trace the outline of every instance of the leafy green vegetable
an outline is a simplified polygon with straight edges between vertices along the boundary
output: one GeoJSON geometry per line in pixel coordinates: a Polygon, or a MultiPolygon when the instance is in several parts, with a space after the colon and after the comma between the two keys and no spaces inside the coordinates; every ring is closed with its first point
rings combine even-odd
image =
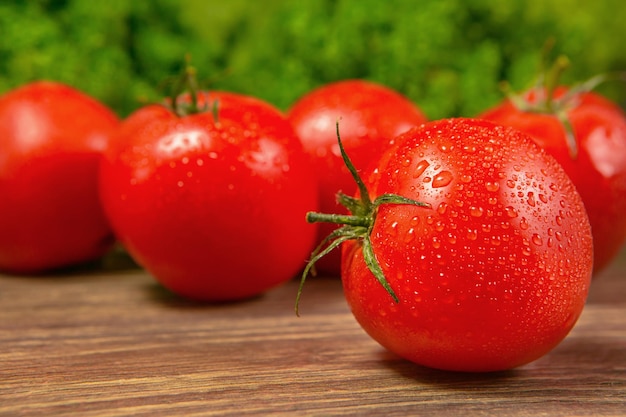
{"type": "MultiPolygon", "coordinates": [[[[188,52],[201,77],[205,75],[212,88],[227,89],[259,96],[284,109],[311,88],[334,80],[359,77],[381,82],[409,96],[432,118],[476,114],[502,97],[498,83],[507,78],[517,90],[533,83],[545,41],[555,38],[554,54],[567,54],[573,65],[564,75],[564,82],[581,81],[602,72],[626,69],[626,59],[621,42],[626,36],[626,11],[621,0],[549,0],[533,2],[522,0],[398,0],[392,1],[366,0],[273,0],[257,2],[242,0],[154,0],[150,2],[61,0],[4,1],[0,5],[0,92],[37,78],[57,79],[73,85],[103,100],[123,116],[139,106],[142,100],[155,100],[163,94],[158,89],[164,79],[180,71],[188,52]]],[[[609,83],[599,91],[626,106],[626,86],[622,83],[609,83]]]]}

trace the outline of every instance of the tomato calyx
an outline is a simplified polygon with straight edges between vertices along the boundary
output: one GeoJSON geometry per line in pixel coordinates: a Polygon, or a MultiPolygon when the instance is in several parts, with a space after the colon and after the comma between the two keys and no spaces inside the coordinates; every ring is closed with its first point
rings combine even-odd
{"type": "Polygon", "coordinates": [[[324,222],[342,225],[327,236],[315,249],[303,271],[296,298],[295,309],[296,315],[299,315],[299,301],[301,297],[305,281],[310,272],[314,274],[315,263],[328,254],[339,247],[348,240],[355,240],[360,242],[365,263],[375,277],[396,303],[401,302],[388,282],[376,257],[370,236],[374,225],[378,208],[384,204],[403,204],[431,208],[429,204],[421,202],[398,195],[389,193],[381,195],[372,200],[366,187],[348,156],[342,143],[339,131],[339,121],[336,125],[337,138],[342,158],[357,185],[359,198],[349,196],[341,192],[337,192],[337,201],[351,213],[347,215],[313,212],[307,213],[306,220],[310,223],[324,222]]]}
{"type": "Polygon", "coordinates": [[[197,71],[190,63],[190,59],[187,55],[185,65],[180,75],[165,82],[170,85],[171,89],[170,93],[164,105],[171,111],[179,117],[183,117],[204,112],[211,111],[216,124],[218,121],[218,101],[211,102],[208,98],[209,93],[201,89],[197,79],[197,71]]]}
{"type": "Polygon", "coordinates": [[[614,79],[626,80],[626,73],[607,73],[597,75],[585,81],[575,84],[562,94],[555,95],[562,74],[570,65],[569,58],[560,55],[554,62],[549,70],[542,70],[534,86],[522,93],[514,93],[506,82],[502,83],[502,87],[507,97],[518,110],[525,112],[553,115],[557,118],[563,127],[567,146],[571,158],[576,160],[578,153],[578,145],[573,127],[568,117],[568,112],[577,106],[581,95],[592,91],[599,85],[607,81],[614,79]]]}

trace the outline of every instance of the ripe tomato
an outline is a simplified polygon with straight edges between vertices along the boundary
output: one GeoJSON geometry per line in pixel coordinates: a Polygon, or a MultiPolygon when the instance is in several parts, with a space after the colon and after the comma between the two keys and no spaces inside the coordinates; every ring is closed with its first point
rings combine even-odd
{"type": "Polygon", "coordinates": [[[227,92],[211,92],[208,97],[201,93],[197,102],[208,110],[180,116],[162,105],[152,105],[141,108],[124,121],[118,139],[119,146],[108,154],[101,168],[101,193],[104,206],[119,239],[134,259],[167,288],[182,296],[203,301],[225,301],[251,297],[290,279],[301,269],[314,242],[316,229],[303,220],[307,211],[317,207],[316,183],[301,145],[283,114],[270,105],[254,98],[227,92]],[[210,111],[217,102],[216,114],[210,111]]]}
{"type": "MultiPolygon", "coordinates": [[[[418,107],[401,94],[382,85],[362,80],[346,80],[328,84],[310,92],[298,100],[288,111],[287,115],[311,160],[314,168],[319,177],[320,209],[325,212],[339,212],[344,209],[336,202],[336,192],[341,191],[351,194],[356,188],[350,174],[343,163],[337,143],[335,127],[337,120],[341,118],[341,128],[343,144],[357,166],[365,170],[377,160],[385,148],[389,140],[412,127],[424,123],[426,118],[418,107]]],[[[326,274],[340,276],[340,255],[336,253],[326,257],[319,262],[318,269],[326,274]]],[[[336,226],[321,223],[316,241],[321,242],[336,226]]]]}
{"type": "Polygon", "coordinates": [[[108,143],[109,137],[119,124],[118,118],[111,110],[87,95],[63,84],[41,81],[26,85],[9,92],[0,98],[0,269],[14,273],[36,273],[96,259],[109,249],[113,241],[112,234],[100,205],[97,188],[100,158],[108,143]]]}
{"type": "Polygon", "coordinates": [[[617,255],[626,238],[626,157],[626,115],[617,105],[595,93],[585,92],[569,95],[573,90],[563,87],[556,89],[553,98],[538,90],[531,90],[521,98],[526,103],[521,108],[508,99],[483,113],[479,117],[516,128],[527,133],[541,146],[557,159],[574,183],[584,202],[592,227],[594,242],[594,275],[606,267],[617,255]],[[558,111],[562,113],[571,126],[571,133],[575,141],[575,156],[571,151],[566,134],[568,128],[559,117],[558,111]],[[548,101],[552,101],[550,110],[548,101]]]}
{"type": "MultiPolygon", "coordinates": [[[[586,300],[592,269],[592,241],[589,223],[581,200],[572,183],[557,162],[523,133],[482,120],[468,119],[449,119],[430,123],[401,135],[383,156],[376,170],[362,186],[360,195],[368,194],[364,200],[348,200],[353,214],[339,222],[347,225],[338,240],[346,239],[342,246],[342,280],[346,298],[356,319],[368,334],[389,350],[416,363],[440,369],[460,371],[495,371],[516,367],[537,359],[555,347],[576,323],[586,300]]],[[[322,221],[332,219],[323,214],[310,213],[308,221],[322,221]]]]}

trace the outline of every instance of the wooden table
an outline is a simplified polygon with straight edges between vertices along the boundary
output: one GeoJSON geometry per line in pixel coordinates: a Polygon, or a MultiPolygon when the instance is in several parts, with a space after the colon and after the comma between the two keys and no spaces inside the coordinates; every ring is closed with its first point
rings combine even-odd
{"type": "Polygon", "coordinates": [[[518,370],[493,374],[464,374],[440,372],[413,365],[383,350],[360,329],[346,306],[338,279],[309,279],[301,306],[302,317],[297,318],[292,311],[297,283],[291,282],[252,301],[221,305],[200,305],[182,300],[162,290],[147,273],[131,268],[92,268],[49,277],[20,277],[0,276],[0,416],[158,416],[263,415],[506,416],[626,416],[626,254],[622,256],[593,286],[587,307],[571,335],[550,354],[518,370]]]}

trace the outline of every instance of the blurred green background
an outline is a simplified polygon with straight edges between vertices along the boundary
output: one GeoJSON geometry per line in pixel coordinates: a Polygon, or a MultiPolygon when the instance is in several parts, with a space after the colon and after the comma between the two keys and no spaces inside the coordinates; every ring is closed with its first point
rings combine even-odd
{"type": "MultiPolygon", "coordinates": [[[[179,72],[188,53],[202,80],[215,89],[225,89],[261,97],[284,110],[309,89],[339,79],[359,77],[381,82],[407,95],[431,118],[474,115],[502,98],[499,82],[508,79],[517,90],[531,85],[538,70],[542,46],[552,37],[556,42],[553,55],[565,53],[573,63],[562,79],[566,82],[581,81],[601,72],[626,70],[626,11],[622,0],[302,0],[159,0],[145,1],[109,0],[105,2],[84,0],[1,0],[0,5],[0,93],[35,79],[52,79],[68,83],[104,101],[123,117],[145,102],[157,100],[163,95],[163,80],[179,72]]],[[[611,82],[600,87],[599,91],[624,106],[626,102],[626,82],[611,82]]]]}

